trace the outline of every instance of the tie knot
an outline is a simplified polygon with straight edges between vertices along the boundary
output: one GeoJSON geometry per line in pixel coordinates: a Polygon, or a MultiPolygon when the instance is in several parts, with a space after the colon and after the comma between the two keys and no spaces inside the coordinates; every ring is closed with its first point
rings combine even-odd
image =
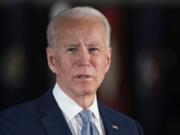
{"type": "Polygon", "coordinates": [[[83,109],[80,113],[80,116],[82,120],[83,123],[87,123],[91,121],[92,113],[92,112],[86,109],[84,111],[83,109]]]}

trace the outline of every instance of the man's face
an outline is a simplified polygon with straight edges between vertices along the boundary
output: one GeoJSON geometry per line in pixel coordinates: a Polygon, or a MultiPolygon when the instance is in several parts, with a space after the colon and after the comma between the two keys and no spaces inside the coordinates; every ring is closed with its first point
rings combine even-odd
{"type": "Polygon", "coordinates": [[[97,90],[104,78],[105,74],[109,69],[111,53],[111,49],[107,45],[106,40],[106,35],[105,31],[104,26],[100,20],[96,18],[82,19],[77,19],[67,18],[62,20],[61,21],[61,27],[58,27],[56,31],[56,47],[47,49],[48,63],[52,71],[56,74],[57,82],[64,92],[72,98],[83,97],[89,95],[95,95],[97,90]]]}

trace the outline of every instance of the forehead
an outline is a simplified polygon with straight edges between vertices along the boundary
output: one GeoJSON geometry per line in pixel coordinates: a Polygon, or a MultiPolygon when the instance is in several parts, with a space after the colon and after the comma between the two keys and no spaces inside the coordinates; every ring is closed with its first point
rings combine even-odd
{"type": "Polygon", "coordinates": [[[57,29],[59,26],[60,28],[67,27],[74,27],[74,26],[76,27],[81,26],[86,24],[90,26],[98,27],[101,26],[104,30],[105,28],[105,27],[101,18],[100,20],[100,17],[92,16],[74,17],[69,17],[63,16],[56,19],[56,25],[57,29]]]}
{"type": "Polygon", "coordinates": [[[58,40],[62,40],[68,38],[68,40],[74,40],[80,38],[86,38],[86,40],[95,40],[103,38],[105,38],[105,27],[101,19],[97,17],[87,17],[79,18],[61,17],[56,23],[56,35],[58,36],[58,40]]]}

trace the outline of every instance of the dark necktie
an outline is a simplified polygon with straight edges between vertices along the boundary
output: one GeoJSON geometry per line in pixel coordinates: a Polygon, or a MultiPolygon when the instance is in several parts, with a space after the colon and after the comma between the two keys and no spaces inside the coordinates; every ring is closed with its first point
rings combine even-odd
{"type": "Polygon", "coordinates": [[[84,110],[80,112],[80,116],[82,120],[83,126],[82,125],[81,135],[99,135],[99,133],[96,126],[95,125],[92,121],[91,118],[92,120],[92,112],[88,110],[84,110]]]}

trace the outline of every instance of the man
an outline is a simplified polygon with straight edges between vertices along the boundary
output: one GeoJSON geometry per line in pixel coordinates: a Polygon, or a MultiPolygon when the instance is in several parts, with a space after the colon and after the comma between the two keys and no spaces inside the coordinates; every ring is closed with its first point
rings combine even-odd
{"type": "Polygon", "coordinates": [[[96,92],[109,68],[111,59],[110,36],[110,27],[106,18],[98,10],[88,7],[77,7],[72,9],[64,11],[56,15],[51,21],[48,26],[47,34],[48,40],[48,46],[46,50],[49,68],[56,74],[56,83],[52,91],[48,91],[45,95],[38,99],[12,108],[1,112],[0,117],[0,135],[143,135],[141,127],[136,121],[103,105],[97,101],[96,92]]]}

